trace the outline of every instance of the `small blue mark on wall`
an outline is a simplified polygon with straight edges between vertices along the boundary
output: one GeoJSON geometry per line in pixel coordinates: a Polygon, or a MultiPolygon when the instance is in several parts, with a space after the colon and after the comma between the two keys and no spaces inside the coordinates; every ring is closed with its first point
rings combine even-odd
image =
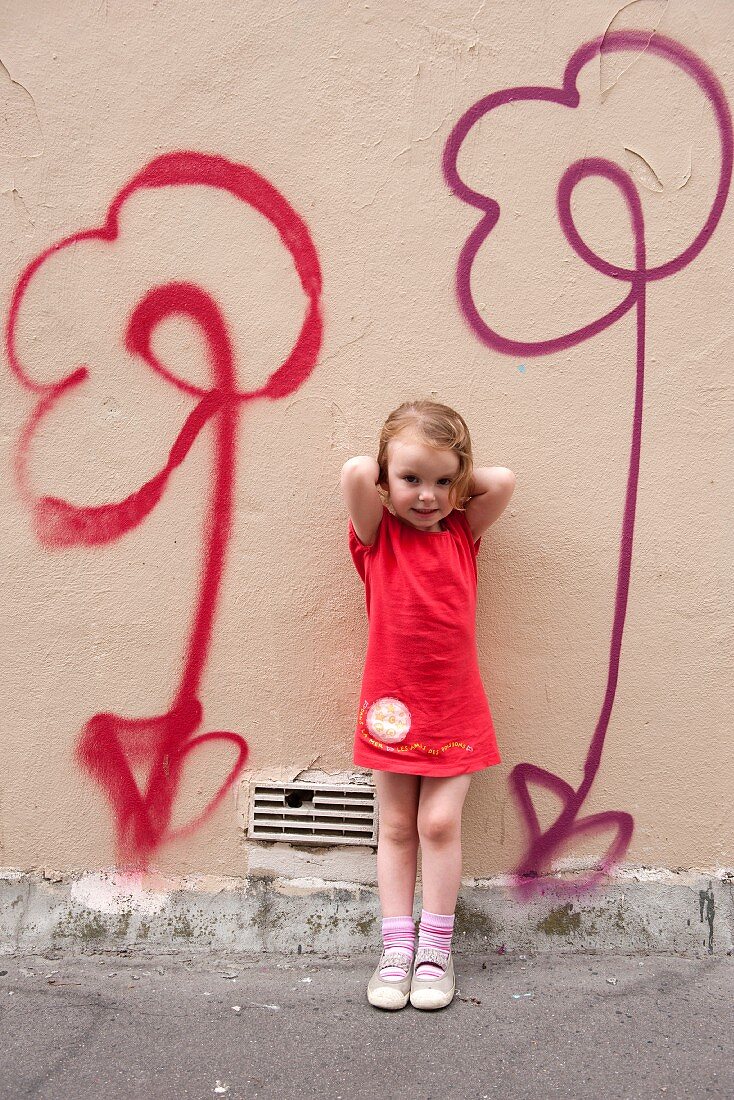
{"type": "Polygon", "coordinates": [[[520,364],[518,367],[518,371],[522,374],[524,374],[526,370],[526,368],[525,364],[520,364]]]}

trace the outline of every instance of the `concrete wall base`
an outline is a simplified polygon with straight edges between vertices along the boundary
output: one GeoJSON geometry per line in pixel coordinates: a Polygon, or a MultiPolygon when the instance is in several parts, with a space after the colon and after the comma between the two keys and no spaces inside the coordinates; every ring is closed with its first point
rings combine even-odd
{"type": "MultiPolygon", "coordinates": [[[[112,869],[74,875],[52,872],[0,871],[0,950],[1,954],[137,950],[150,952],[220,950],[248,953],[329,953],[342,956],[376,951],[380,942],[380,907],[376,887],[353,882],[261,875],[238,879],[198,876],[176,879],[153,874],[131,874],[112,869]]],[[[625,868],[591,892],[573,887],[584,876],[571,873],[534,880],[538,892],[532,900],[519,900],[508,878],[464,879],[457,904],[454,944],[457,953],[489,951],[591,951],[670,952],[689,955],[733,954],[734,873],[732,869],[672,871],[661,869],[625,868]]],[[[414,914],[419,917],[421,900],[417,896],[414,914]]]]}

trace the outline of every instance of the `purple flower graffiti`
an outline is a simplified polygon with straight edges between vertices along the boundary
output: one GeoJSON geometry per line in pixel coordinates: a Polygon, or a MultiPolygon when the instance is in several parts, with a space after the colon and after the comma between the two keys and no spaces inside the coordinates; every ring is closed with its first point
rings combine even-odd
{"type": "Polygon", "coordinates": [[[523,357],[548,355],[567,349],[598,335],[632,310],[636,321],[636,379],[629,466],[621,534],[606,690],[584,764],[583,779],[576,789],[559,776],[532,763],[520,763],[510,772],[510,784],[528,832],[528,844],[512,879],[522,897],[548,888],[537,877],[563,847],[584,834],[611,831],[611,840],[597,867],[580,882],[558,882],[553,888],[560,894],[591,888],[624,858],[635,827],[630,813],[617,810],[578,816],[597,774],[615,697],[629,587],[641,446],[645,356],[645,321],[648,284],[676,274],[695,259],[713,235],[727,200],[732,168],[732,126],[729,108],[717,78],[692,52],[674,40],[645,30],[616,31],[582,45],[569,59],[561,87],[524,86],[495,92],[478,101],[461,117],[450,134],[444,150],[443,169],[447,185],[458,198],[479,210],[482,216],[461,250],[455,278],[460,309],[479,341],[498,351],[523,357]],[[566,241],[580,259],[595,271],[630,287],[622,301],[597,319],[557,337],[531,341],[506,338],[488,324],[472,294],[471,277],[476,255],[501,218],[498,201],[469,187],[460,176],[456,162],[469,132],[496,108],[520,101],[534,101],[572,110],[579,106],[578,78],[582,68],[602,53],[645,50],[678,69],[692,80],[711,107],[718,132],[720,157],[717,188],[702,227],[679,254],[655,266],[648,266],[644,216],[639,194],[630,176],[617,163],[598,157],[583,158],[570,165],[561,175],[556,194],[556,213],[566,241]],[[588,178],[605,179],[616,188],[625,205],[629,219],[634,260],[630,267],[610,262],[587,244],[573,219],[572,197],[577,184],[588,178]],[[562,809],[546,829],[541,827],[529,785],[535,784],[559,797],[562,809]]]}

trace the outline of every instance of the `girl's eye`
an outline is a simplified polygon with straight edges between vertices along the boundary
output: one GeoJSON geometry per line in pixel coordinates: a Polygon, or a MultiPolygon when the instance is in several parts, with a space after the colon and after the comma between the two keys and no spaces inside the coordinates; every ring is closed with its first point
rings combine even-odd
{"type": "MultiPolygon", "coordinates": [[[[410,483],[418,480],[415,475],[404,475],[404,480],[410,483]]],[[[439,484],[444,485],[450,485],[452,480],[451,478],[443,478],[439,480],[439,484]]]]}

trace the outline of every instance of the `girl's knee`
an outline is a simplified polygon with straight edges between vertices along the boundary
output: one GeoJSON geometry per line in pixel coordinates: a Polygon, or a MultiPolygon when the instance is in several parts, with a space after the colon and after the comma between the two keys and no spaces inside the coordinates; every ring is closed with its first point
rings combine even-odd
{"type": "Polygon", "coordinates": [[[420,777],[407,774],[395,773],[375,772],[375,781],[379,814],[379,835],[391,843],[409,846],[417,843],[417,819],[420,784],[420,777]]]}
{"type": "Polygon", "coordinates": [[[419,836],[421,841],[435,844],[452,842],[459,838],[461,833],[461,817],[443,812],[433,812],[418,815],[417,825],[419,836]]]}
{"type": "Polygon", "coordinates": [[[380,820],[379,831],[379,836],[394,845],[409,846],[415,844],[418,838],[417,827],[415,817],[407,817],[380,820]]]}

